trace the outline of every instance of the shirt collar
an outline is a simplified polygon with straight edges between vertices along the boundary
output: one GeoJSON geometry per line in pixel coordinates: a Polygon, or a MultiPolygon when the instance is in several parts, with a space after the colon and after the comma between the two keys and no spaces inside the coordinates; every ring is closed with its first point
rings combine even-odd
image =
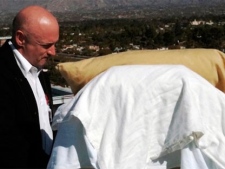
{"type": "Polygon", "coordinates": [[[25,58],[14,46],[11,41],[8,41],[8,43],[11,48],[13,52],[18,65],[25,76],[30,72],[31,73],[33,73],[33,71],[37,72],[38,76],[41,71],[42,70],[39,70],[35,67],[30,64],[25,58]]]}

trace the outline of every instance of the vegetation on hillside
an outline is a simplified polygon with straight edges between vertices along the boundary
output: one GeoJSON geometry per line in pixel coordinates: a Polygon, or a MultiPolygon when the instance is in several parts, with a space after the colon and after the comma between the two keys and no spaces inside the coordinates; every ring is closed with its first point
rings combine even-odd
{"type": "MultiPolygon", "coordinates": [[[[168,49],[185,48],[214,48],[225,52],[225,16],[223,15],[217,16],[209,15],[207,16],[192,16],[188,18],[184,17],[180,17],[153,19],[115,19],[93,20],[89,20],[73,22],[60,22],[60,39],[56,46],[57,52],[57,56],[50,60],[49,66],[52,74],[51,79],[53,84],[66,85],[66,83],[55,68],[56,64],[60,62],[71,61],[75,61],[86,58],[92,57],[96,57],[116,52],[121,52],[129,50],[154,49],[160,49],[164,48],[168,49]],[[197,23],[195,25],[193,21],[197,23]]],[[[0,36],[5,36],[10,35],[11,28],[7,29],[0,29],[0,36]]],[[[3,24],[2,28],[6,28],[7,26],[3,24]]]]}

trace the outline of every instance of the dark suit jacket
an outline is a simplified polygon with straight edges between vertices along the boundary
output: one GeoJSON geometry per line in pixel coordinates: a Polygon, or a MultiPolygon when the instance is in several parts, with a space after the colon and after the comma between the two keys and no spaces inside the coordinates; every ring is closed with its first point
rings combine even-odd
{"type": "MultiPolygon", "coordinates": [[[[1,91],[0,100],[0,168],[46,168],[49,156],[45,154],[42,148],[41,134],[39,125],[38,110],[34,95],[30,86],[17,64],[10,46],[9,46],[7,41],[0,49],[0,87],[1,91]]],[[[42,72],[39,77],[42,84],[44,90],[50,99],[52,98],[51,96],[50,83],[46,82],[46,78],[42,72]]]]}

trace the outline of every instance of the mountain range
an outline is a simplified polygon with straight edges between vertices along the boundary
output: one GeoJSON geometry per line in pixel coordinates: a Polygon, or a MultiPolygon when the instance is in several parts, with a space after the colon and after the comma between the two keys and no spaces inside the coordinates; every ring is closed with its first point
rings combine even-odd
{"type": "Polygon", "coordinates": [[[18,11],[19,10],[25,6],[35,4],[43,6],[53,12],[78,11],[82,12],[87,11],[102,9],[106,9],[104,8],[111,9],[120,7],[124,7],[139,6],[137,7],[146,6],[152,6],[156,7],[163,6],[167,5],[167,6],[171,5],[175,6],[184,5],[188,6],[193,5],[200,5],[220,3],[225,3],[225,0],[0,0],[0,12],[3,13],[18,11]]]}
{"type": "Polygon", "coordinates": [[[0,0],[0,24],[10,23],[17,12],[24,7],[30,5],[40,5],[46,8],[55,14],[59,21],[63,22],[68,21],[78,21],[94,19],[94,20],[99,19],[122,18],[147,18],[172,17],[182,16],[201,15],[212,14],[216,15],[221,14],[225,14],[225,0],[0,0]]]}

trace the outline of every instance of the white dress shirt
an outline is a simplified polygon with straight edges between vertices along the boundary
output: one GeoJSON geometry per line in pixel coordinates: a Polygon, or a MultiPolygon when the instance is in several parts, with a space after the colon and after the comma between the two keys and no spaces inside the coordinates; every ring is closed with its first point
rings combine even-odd
{"type": "Polygon", "coordinates": [[[43,70],[39,70],[35,67],[30,64],[19,52],[13,45],[11,41],[9,41],[9,45],[10,45],[13,51],[16,60],[18,65],[26,79],[27,79],[31,87],[36,100],[37,105],[38,109],[40,128],[42,135],[42,146],[46,153],[49,154],[51,153],[51,149],[53,140],[53,136],[52,131],[49,120],[49,113],[50,109],[48,104],[47,103],[46,99],[45,94],[41,85],[40,81],[38,77],[39,73],[43,70]]]}

